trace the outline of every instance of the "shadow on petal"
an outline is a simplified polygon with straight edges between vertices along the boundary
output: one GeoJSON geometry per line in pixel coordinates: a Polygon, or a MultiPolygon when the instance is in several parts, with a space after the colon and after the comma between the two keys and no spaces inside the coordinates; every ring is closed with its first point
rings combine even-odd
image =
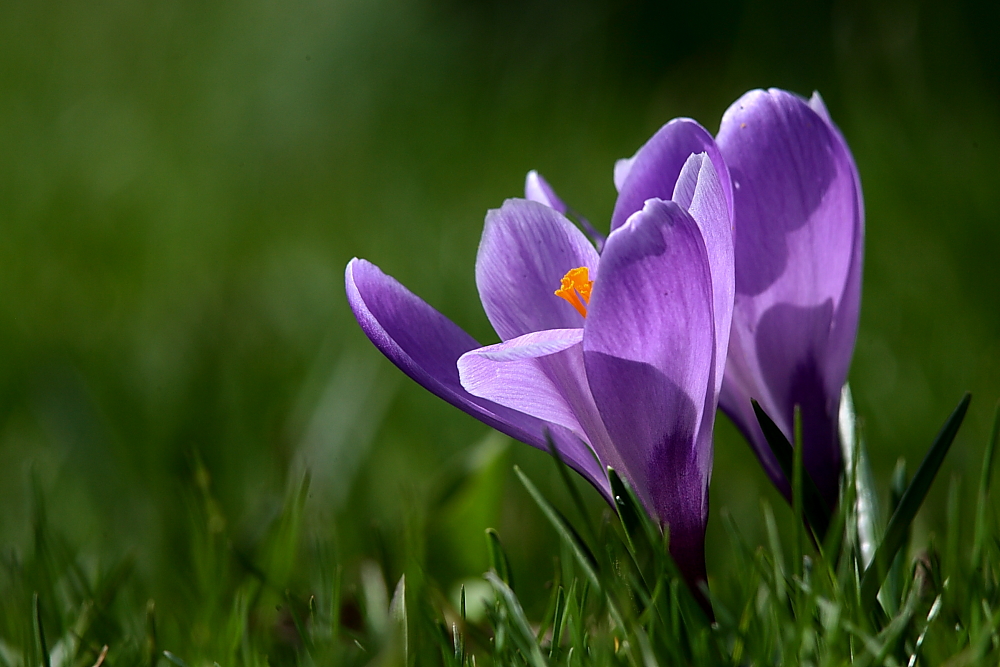
{"type": "Polygon", "coordinates": [[[803,436],[803,464],[815,481],[828,505],[833,508],[839,494],[839,475],[842,468],[842,456],[837,434],[837,413],[840,391],[831,387],[843,383],[843,377],[830,382],[821,362],[826,358],[833,313],[833,304],[830,300],[818,306],[806,307],[778,304],[767,310],[760,319],[756,332],[756,349],[764,382],[777,405],[761,405],[781,427],[790,441],[794,407],[798,402],[802,414],[803,436]]]}
{"type": "Polygon", "coordinates": [[[653,365],[591,351],[585,352],[587,370],[595,400],[622,462],[616,468],[628,478],[642,501],[660,521],[670,525],[672,555],[687,577],[692,581],[704,576],[704,534],[707,517],[707,491],[711,466],[711,439],[699,436],[699,412],[693,399],[680,387],[653,365]]]}

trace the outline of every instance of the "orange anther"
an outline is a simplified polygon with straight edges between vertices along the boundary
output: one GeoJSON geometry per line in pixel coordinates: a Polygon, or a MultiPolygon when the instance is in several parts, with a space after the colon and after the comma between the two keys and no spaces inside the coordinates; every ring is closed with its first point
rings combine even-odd
{"type": "Polygon", "coordinates": [[[589,271],[587,267],[579,267],[570,270],[562,277],[560,288],[554,292],[555,295],[566,300],[585,318],[587,314],[587,305],[589,301],[593,284],[593,281],[589,279],[589,271]]]}

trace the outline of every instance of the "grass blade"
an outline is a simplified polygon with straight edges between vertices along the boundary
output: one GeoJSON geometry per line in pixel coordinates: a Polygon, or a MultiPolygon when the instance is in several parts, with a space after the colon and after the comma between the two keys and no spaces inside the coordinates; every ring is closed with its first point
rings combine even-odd
{"type": "MultiPolygon", "coordinates": [[[[805,517],[819,544],[823,542],[831,520],[831,513],[809,473],[803,469],[802,474],[802,501],[805,517]]],[[[786,478],[791,482],[794,474],[794,449],[780,429],[755,400],[751,399],[752,405],[760,427],[786,478]]]]}
{"type": "Polygon", "coordinates": [[[551,658],[557,654],[561,644],[563,626],[565,621],[566,599],[564,588],[561,585],[557,590],[555,610],[554,611],[549,656],[551,658]]]}
{"type": "Polygon", "coordinates": [[[500,578],[508,586],[513,588],[513,579],[510,564],[502,545],[498,534],[496,530],[488,527],[485,531],[490,567],[500,578]]]}
{"type": "Polygon", "coordinates": [[[560,476],[568,490],[587,531],[588,537],[592,538],[596,538],[596,533],[593,526],[585,504],[579,490],[573,480],[569,469],[548,432],[546,432],[546,443],[550,453],[556,462],[560,476]]]}
{"type": "MultiPolygon", "coordinates": [[[[804,473],[802,436],[801,410],[799,405],[795,405],[793,415],[793,428],[795,444],[793,451],[792,492],[792,504],[795,517],[793,524],[794,530],[792,571],[797,578],[802,579],[803,558],[805,551],[805,546],[803,536],[803,523],[808,522],[804,512],[803,501],[804,473]]],[[[826,526],[822,531],[825,537],[826,526]]],[[[797,591],[796,587],[796,597],[799,597],[797,591]]]]}
{"type": "Polygon", "coordinates": [[[518,466],[514,466],[514,470],[521,482],[552,525],[560,537],[568,546],[583,570],[586,577],[596,589],[600,588],[597,572],[598,567],[596,559],[591,551],[565,518],[539,491],[518,466]]]}
{"type": "Polygon", "coordinates": [[[1000,430],[1000,402],[997,403],[992,429],[984,454],[983,464],[978,492],[972,555],[972,567],[977,568],[981,567],[981,556],[985,534],[986,510],[989,494],[995,450],[1000,430]]]}
{"type": "Polygon", "coordinates": [[[38,593],[35,592],[32,599],[33,605],[33,628],[37,645],[41,655],[44,667],[51,667],[51,661],[41,617],[41,610],[38,593]]]}
{"type": "Polygon", "coordinates": [[[513,622],[513,639],[525,658],[532,667],[545,667],[547,663],[536,640],[533,632],[521,606],[514,592],[492,571],[484,575],[502,600],[513,622]]]}
{"type": "Polygon", "coordinates": [[[839,428],[845,471],[853,482],[855,524],[853,528],[857,538],[863,565],[867,567],[874,556],[876,545],[881,542],[882,532],[881,516],[878,496],[874,484],[862,426],[857,420],[849,384],[845,383],[842,390],[839,420],[839,428]]]}
{"type": "Polygon", "coordinates": [[[907,532],[929,489],[955,437],[967,411],[972,396],[967,392],[942,428],[903,495],[887,526],[884,538],[877,548],[874,559],[864,572],[861,585],[861,605],[867,612],[873,609],[880,588],[888,571],[889,566],[906,537],[907,532]]]}
{"type": "Polygon", "coordinates": [[[653,549],[660,543],[660,530],[654,526],[651,519],[628,483],[614,469],[609,467],[608,473],[616,510],[625,533],[628,547],[633,557],[637,556],[639,547],[653,549]],[[641,535],[643,543],[636,542],[641,535]]]}

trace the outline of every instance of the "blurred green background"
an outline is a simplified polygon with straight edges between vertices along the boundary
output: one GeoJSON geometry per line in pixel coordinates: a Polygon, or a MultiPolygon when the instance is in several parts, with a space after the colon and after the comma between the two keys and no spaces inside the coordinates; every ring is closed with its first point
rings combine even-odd
{"type": "MultiPolygon", "coordinates": [[[[190,520],[207,512],[209,529],[251,552],[307,469],[312,477],[305,513],[310,535],[350,569],[362,556],[375,557],[392,580],[400,576],[402,553],[419,553],[444,591],[487,568],[483,528],[497,526],[513,560],[526,602],[541,600],[558,542],[510,471],[517,462],[560,503],[567,498],[546,455],[500,437],[409,381],[370,346],[352,318],[343,293],[343,267],[352,256],[369,258],[485,343],[496,340],[475,295],[473,266],[484,213],[522,190],[525,172],[537,167],[570,204],[605,230],[615,198],[611,169],[672,116],[692,116],[714,132],[724,109],[748,88],[778,86],[806,95],[818,88],[854,151],[866,194],[867,238],[863,310],[851,380],[878,481],[884,485],[899,455],[914,466],[965,389],[974,392],[972,408],[941,476],[962,475],[961,493],[970,499],[1000,383],[1000,9],[995,2],[739,1],[673,4],[603,0],[311,0],[159,1],[5,0],[0,9],[0,547],[10,560],[30,553],[39,506],[90,567],[133,556],[136,605],[153,596],[165,617],[199,597],[190,520]]],[[[790,519],[733,427],[719,419],[708,556],[711,576],[725,577],[729,547],[718,518],[728,508],[752,540],[762,539],[758,497],[770,497],[782,522],[790,519]]],[[[937,482],[917,530],[922,539],[942,526],[946,479],[937,482]]],[[[601,501],[585,490],[596,515],[601,501]]]]}

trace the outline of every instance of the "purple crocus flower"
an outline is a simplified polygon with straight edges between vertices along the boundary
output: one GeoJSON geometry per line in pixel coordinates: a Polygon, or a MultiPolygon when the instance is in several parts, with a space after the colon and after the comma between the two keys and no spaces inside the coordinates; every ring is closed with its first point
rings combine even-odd
{"type": "Polygon", "coordinates": [[[831,509],[837,501],[843,463],[837,431],[840,398],[850,364],[858,325],[864,228],[862,195],[857,169],[850,152],[817,93],[808,101],[783,90],[751,90],[734,103],[723,117],[717,141],[731,173],[733,185],[736,293],[728,358],[720,404],[754,448],[770,478],[787,497],[790,488],[757,423],[749,400],[754,397],[792,442],[794,405],[801,405],[804,465],[831,509]]]}
{"type": "Polygon", "coordinates": [[[689,583],[705,578],[704,541],[714,419],[726,356],[734,292],[730,179],[712,136],[692,120],[675,120],[663,127],[631,160],[621,161],[614,172],[620,193],[611,230],[600,254],[583,233],[564,216],[566,206],[536,172],[528,175],[525,200],[510,200],[488,213],[476,263],[476,281],[485,312],[502,342],[485,347],[371,263],[355,258],[346,267],[346,286],[349,302],[363,330],[380,350],[414,380],[457,407],[514,438],[545,450],[548,434],[563,459],[611,500],[606,468],[611,465],[628,480],[651,513],[670,526],[672,554],[689,583]]]}

